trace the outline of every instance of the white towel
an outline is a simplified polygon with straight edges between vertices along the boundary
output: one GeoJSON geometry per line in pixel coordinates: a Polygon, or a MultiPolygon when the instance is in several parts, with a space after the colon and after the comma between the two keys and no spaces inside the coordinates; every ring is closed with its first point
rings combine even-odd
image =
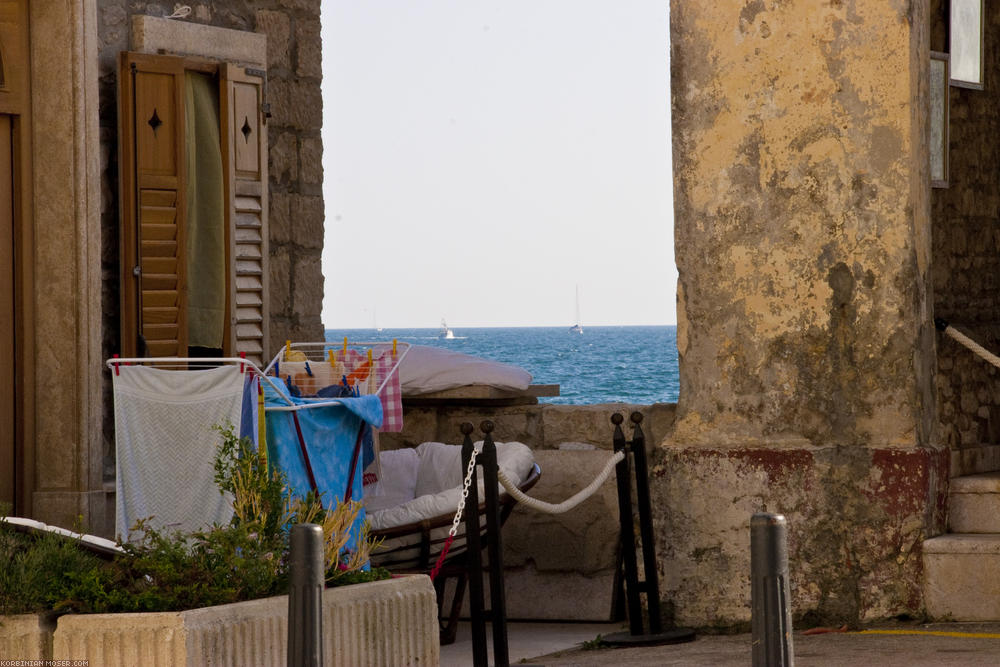
{"type": "Polygon", "coordinates": [[[222,436],[212,427],[228,422],[239,428],[244,378],[236,365],[195,371],[157,369],[141,366],[120,366],[113,378],[116,438],[116,532],[120,539],[128,539],[129,530],[138,519],[153,517],[150,525],[169,530],[193,531],[218,523],[227,523],[233,514],[230,497],[221,494],[214,481],[214,457],[222,436]]]}

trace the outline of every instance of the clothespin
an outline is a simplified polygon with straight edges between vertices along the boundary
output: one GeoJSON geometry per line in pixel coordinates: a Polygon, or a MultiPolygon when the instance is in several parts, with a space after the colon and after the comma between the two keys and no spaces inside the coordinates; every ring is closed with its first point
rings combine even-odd
{"type": "MultiPolygon", "coordinates": [[[[239,354],[239,355],[241,359],[245,359],[246,357],[246,352],[242,350],[239,354]]],[[[240,366],[240,373],[243,374],[244,372],[244,366],[245,366],[241,361],[240,366]]]]}
{"type": "Polygon", "coordinates": [[[368,348],[367,353],[367,357],[369,368],[370,369],[372,365],[373,357],[373,353],[371,348],[368,348]]]}
{"type": "MultiPolygon", "coordinates": [[[[113,362],[114,371],[116,376],[120,376],[119,366],[119,362],[113,362]]],[[[117,359],[119,358],[119,354],[115,353],[114,355],[113,353],[113,358],[117,359]]]]}
{"type": "Polygon", "coordinates": [[[328,352],[327,357],[330,364],[331,368],[335,368],[335,362],[334,353],[332,349],[330,349],[326,352],[328,352]]]}
{"type": "Polygon", "coordinates": [[[394,358],[397,354],[397,339],[394,338],[392,342],[392,354],[394,358]]]}
{"type": "Polygon", "coordinates": [[[305,368],[306,372],[309,377],[314,377],[313,373],[312,372],[308,361],[306,361],[305,364],[305,368]]]}
{"type": "Polygon", "coordinates": [[[343,353],[345,356],[345,360],[346,358],[348,343],[348,339],[345,335],[343,343],[343,353]]]}
{"type": "Polygon", "coordinates": [[[286,340],[285,351],[284,356],[287,361],[290,354],[290,340],[286,340]]]}

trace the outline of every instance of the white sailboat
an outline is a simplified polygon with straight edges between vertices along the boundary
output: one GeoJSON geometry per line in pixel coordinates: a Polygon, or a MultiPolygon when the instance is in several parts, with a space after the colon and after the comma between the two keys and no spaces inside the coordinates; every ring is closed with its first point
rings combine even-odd
{"type": "Polygon", "coordinates": [[[577,284],[576,289],[576,323],[569,328],[570,333],[574,333],[583,334],[583,329],[581,323],[580,312],[579,291],[579,287],[577,284]]]}
{"type": "Polygon", "coordinates": [[[453,331],[449,328],[445,320],[442,317],[441,324],[441,328],[438,337],[440,339],[454,339],[454,335],[453,331]]]}

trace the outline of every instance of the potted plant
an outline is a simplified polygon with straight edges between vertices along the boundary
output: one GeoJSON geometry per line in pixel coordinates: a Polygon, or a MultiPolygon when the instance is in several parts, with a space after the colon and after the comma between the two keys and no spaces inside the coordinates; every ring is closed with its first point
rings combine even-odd
{"type": "Polygon", "coordinates": [[[137,523],[138,540],[121,545],[122,553],[107,561],[81,550],[73,542],[53,535],[23,535],[0,523],[0,558],[10,565],[0,573],[0,655],[38,659],[87,660],[100,665],[167,664],[284,664],[287,633],[288,528],[295,523],[316,523],[323,527],[328,587],[323,598],[325,655],[334,664],[435,664],[438,654],[435,592],[427,577],[390,578],[387,572],[365,566],[373,544],[363,527],[351,550],[346,549],[350,529],[361,507],[355,502],[324,504],[319,496],[292,497],[283,477],[247,439],[240,440],[229,427],[221,429],[222,441],[215,462],[217,486],[232,495],[234,514],[229,524],[190,534],[170,533],[152,528],[147,521],[137,523]]]}

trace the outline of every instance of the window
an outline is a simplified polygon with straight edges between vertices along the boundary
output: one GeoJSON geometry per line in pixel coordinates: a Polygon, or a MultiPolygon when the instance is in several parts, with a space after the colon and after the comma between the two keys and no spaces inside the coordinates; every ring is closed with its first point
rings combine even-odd
{"type": "Polygon", "coordinates": [[[233,355],[243,352],[254,362],[263,362],[267,348],[267,145],[263,111],[264,71],[190,58],[122,52],[119,65],[119,133],[121,198],[121,340],[123,356],[158,356],[233,355]]]}

